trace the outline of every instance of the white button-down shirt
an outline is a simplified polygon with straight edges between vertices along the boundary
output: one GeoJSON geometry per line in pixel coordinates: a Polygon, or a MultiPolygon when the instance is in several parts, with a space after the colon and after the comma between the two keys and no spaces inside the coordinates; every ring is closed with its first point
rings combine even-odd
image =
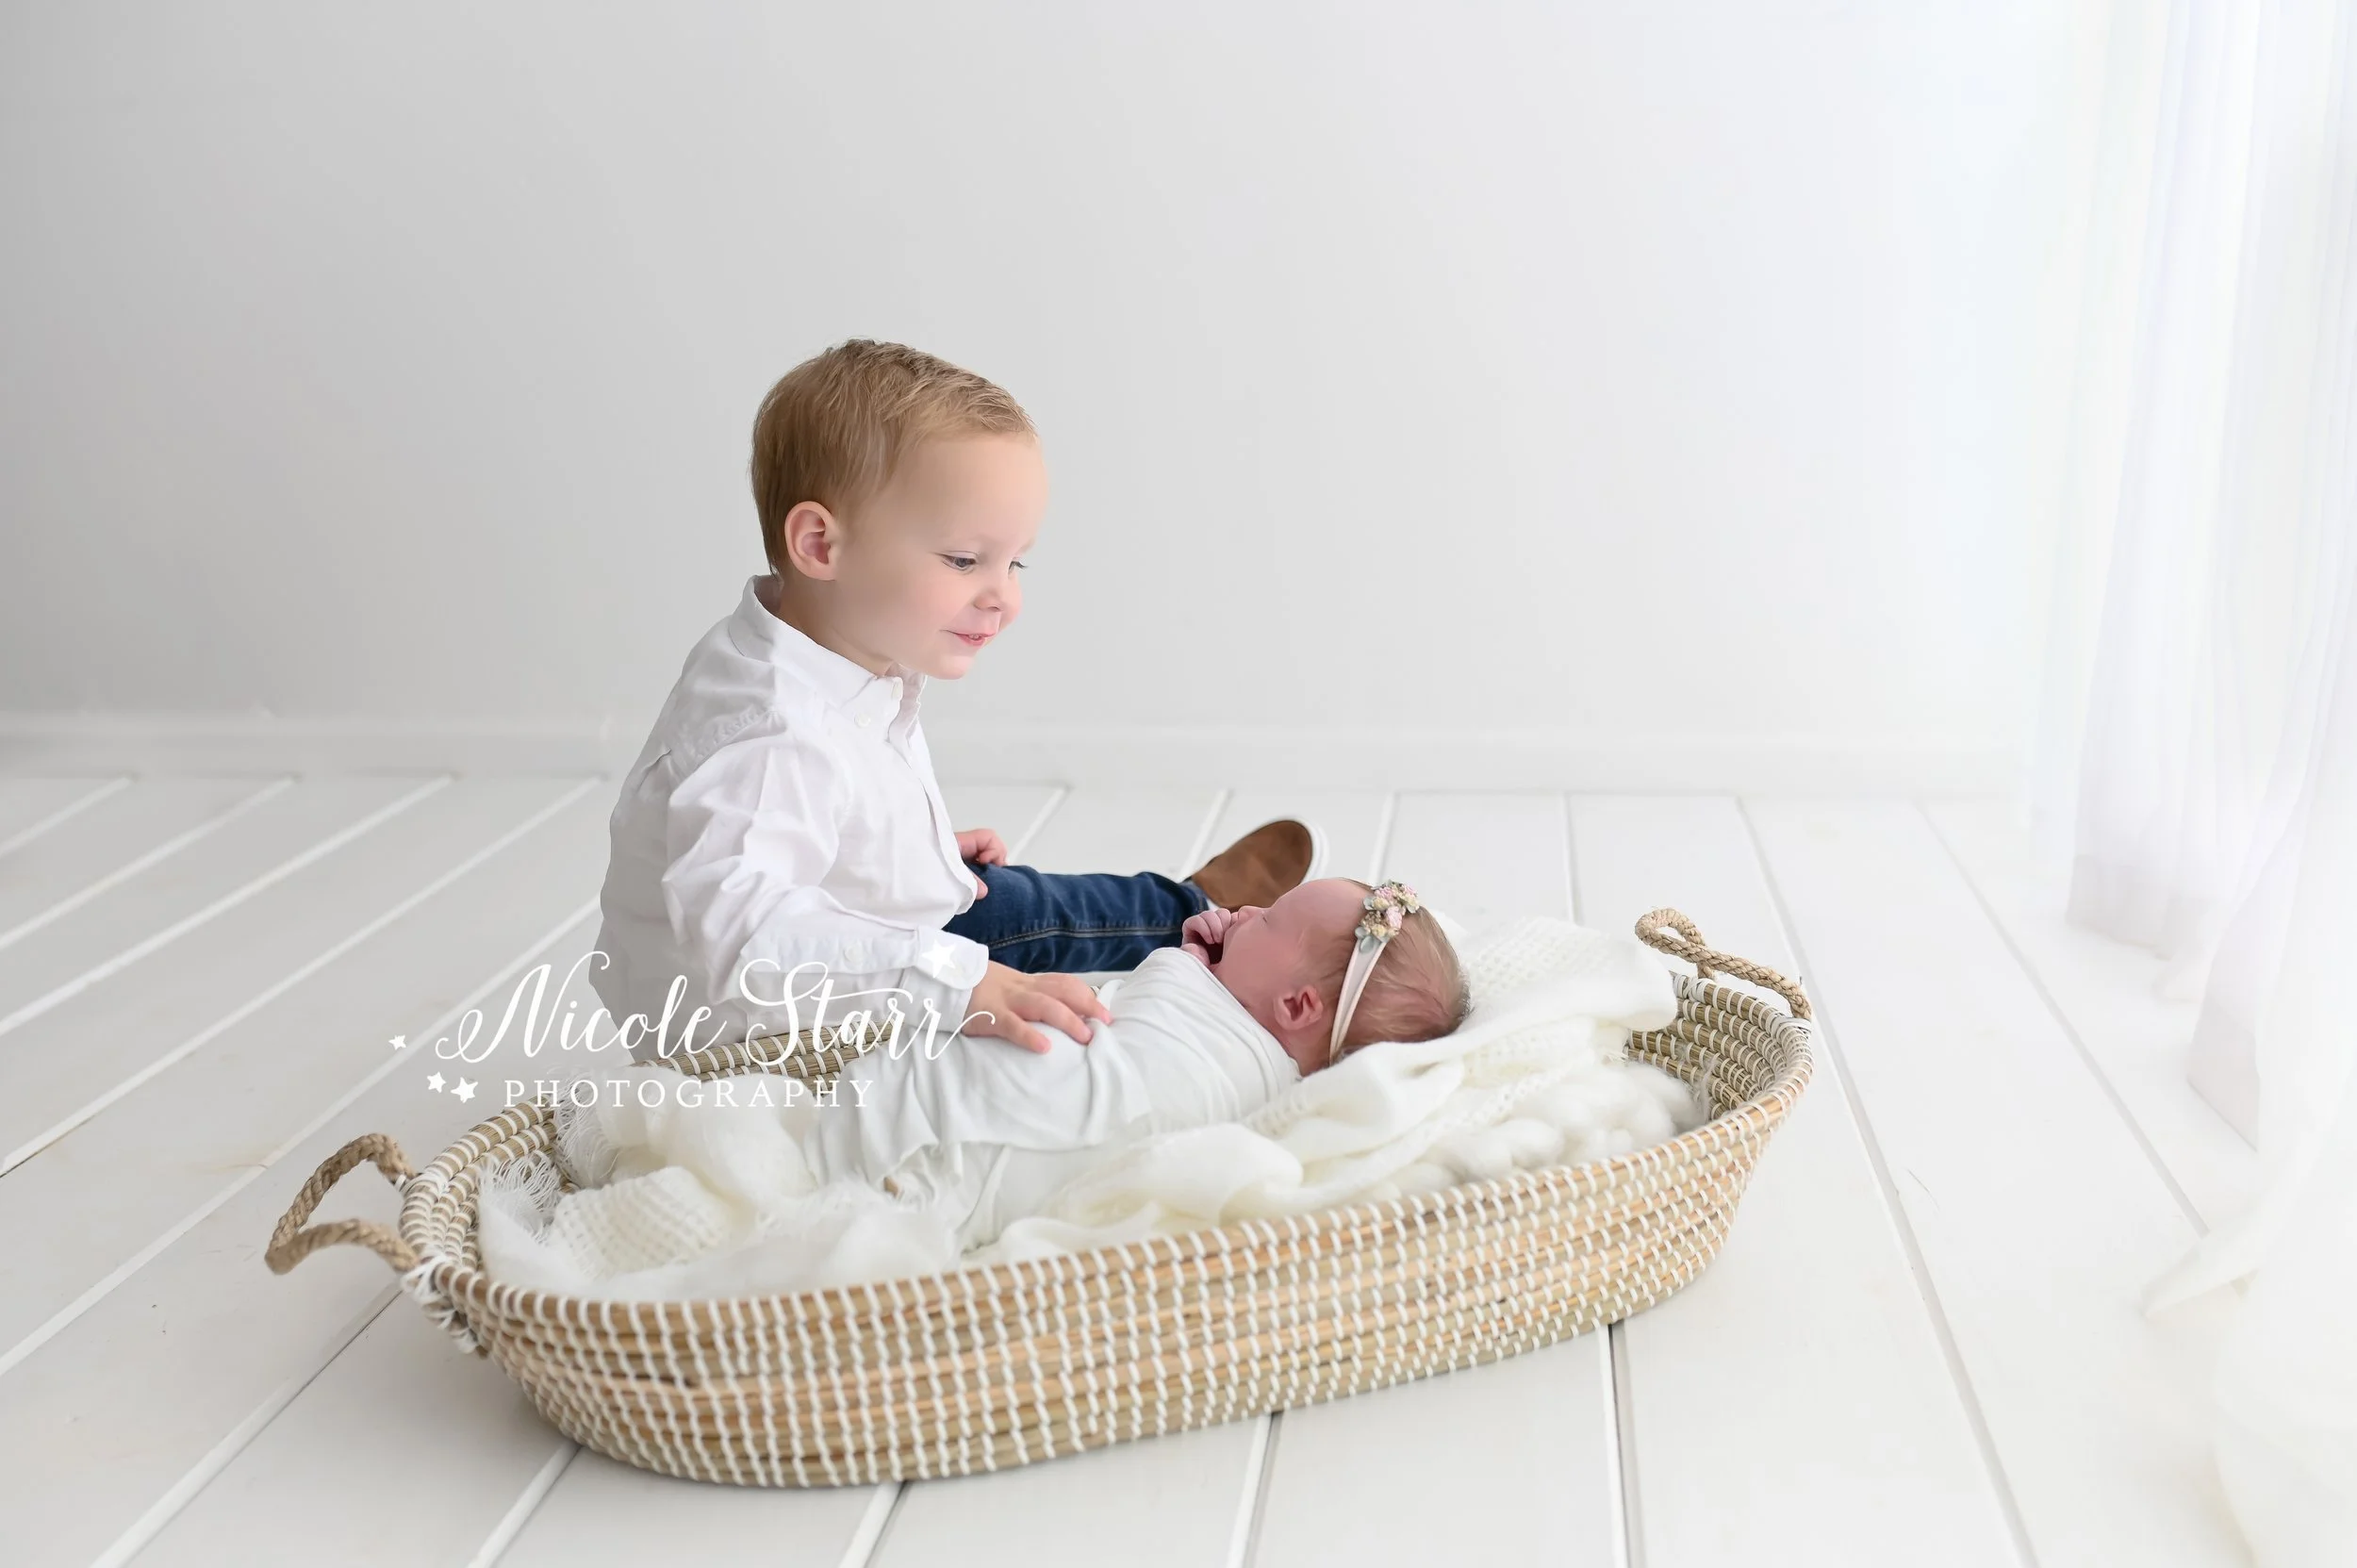
{"type": "MultiPolygon", "coordinates": [[[[926,677],[897,664],[882,676],[821,645],[766,608],[752,577],[734,613],[714,626],[693,648],[613,810],[599,948],[611,963],[590,965],[594,986],[618,1026],[636,1013],[660,1025],[676,977],[686,977],[667,1039],[701,1048],[813,1024],[816,998],[802,999],[796,1018],[779,1004],[798,966],[822,964],[835,992],[825,1021],[865,1008],[885,1024],[895,1001],[919,1040],[931,1001],[943,1037],[959,1027],[989,960],[984,945],[940,929],[976,900],[972,873],[963,864],[916,715],[926,677]],[[697,1006],[714,1013],[682,1042],[697,1006]]],[[[805,968],[789,988],[808,992],[822,971],[805,968]]],[[[641,1058],[655,1052],[652,1036],[633,1043],[641,1058]]]]}

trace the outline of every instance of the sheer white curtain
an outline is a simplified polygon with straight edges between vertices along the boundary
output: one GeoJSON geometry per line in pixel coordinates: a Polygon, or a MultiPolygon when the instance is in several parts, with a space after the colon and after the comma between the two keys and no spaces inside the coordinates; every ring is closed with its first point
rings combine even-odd
{"type": "Polygon", "coordinates": [[[2335,0],[2123,0],[2113,7],[2079,348],[2071,459],[2035,755],[2023,791],[2041,851],[2069,862],[2071,918],[2167,958],[2166,990],[2201,1002],[2188,1078],[2258,1148],[2263,1195],[2152,1287],[2150,1312],[2224,1287],[2240,1292],[2215,1379],[2215,1456],[2229,1497],[2262,1568],[2350,1568],[2357,1557],[2357,993],[2342,977],[2357,968],[2357,6],[2335,0]]]}

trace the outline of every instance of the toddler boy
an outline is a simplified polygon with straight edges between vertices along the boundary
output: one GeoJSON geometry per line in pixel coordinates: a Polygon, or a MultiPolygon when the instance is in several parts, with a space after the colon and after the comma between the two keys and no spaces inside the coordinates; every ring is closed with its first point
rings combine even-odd
{"type": "MultiPolygon", "coordinates": [[[[1324,842],[1315,827],[1289,818],[1261,825],[1181,881],[1157,873],[1062,875],[1014,865],[997,832],[952,829],[917,718],[927,681],[961,678],[1021,611],[1020,575],[1046,509],[1046,471],[1030,420],[1007,393],[982,377],[902,345],[853,338],[795,367],[766,395],[754,424],[751,478],[769,573],[748,580],[736,608],[697,642],[624,784],[613,815],[594,988],[618,1025],[635,1014],[683,1032],[698,1006],[712,1012],[688,1043],[700,1048],[809,1026],[821,977],[833,986],[828,1018],[865,1009],[885,1024],[893,1005],[920,1035],[931,1007],[940,1033],[995,1034],[1039,1052],[1049,1048],[1041,1022],[1085,1042],[1109,1009],[1076,971],[1129,970],[1205,909],[1267,905],[1317,871],[1324,842]]],[[[633,1054],[656,1054],[651,1027],[633,1054]]]]}

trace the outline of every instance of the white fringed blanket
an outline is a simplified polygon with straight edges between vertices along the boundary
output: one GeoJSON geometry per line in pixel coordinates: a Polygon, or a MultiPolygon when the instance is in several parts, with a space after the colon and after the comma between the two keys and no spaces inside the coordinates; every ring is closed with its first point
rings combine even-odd
{"type": "MultiPolygon", "coordinates": [[[[505,1168],[486,1184],[480,1216],[485,1271],[505,1282],[595,1297],[664,1298],[766,1295],[1070,1251],[1249,1218],[1296,1213],[1543,1165],[1602,1159],[1668,1138],[1702,1120],[1702,1106],[1682,1082],[1623,1055],[1631,1032],[1668,1025],[1677,1012],[1670,972],[1645,944],[1559,920],[1532,917],[1457,936],[1475,1000],[1468,1026],[1442,1041],[1376,1044],[1298,1081],[1241,1120],[1162,1131],[1067,1155],[1072,1175],[1009,1210],[1002,1197],[979,1228],[971,1174],[996,1151],[975,1144],[933,1149],[903,1170],[897,1194],[860,1180],[816,1183],[801,1144],[810,1117],[740,1108],[638,1120],[607,1118],[596,1128],[594,1165],[607,1184],[561,1195],[555,1168],[540,1156],[505,1168]]],[[[576,1172],[585,1127],[579,1113],[559,1112],[559,1151],[576,1172]]],[[[1000,1042],[955,1040],[948,1049],[1011,1049],[1000,1042]]]]}

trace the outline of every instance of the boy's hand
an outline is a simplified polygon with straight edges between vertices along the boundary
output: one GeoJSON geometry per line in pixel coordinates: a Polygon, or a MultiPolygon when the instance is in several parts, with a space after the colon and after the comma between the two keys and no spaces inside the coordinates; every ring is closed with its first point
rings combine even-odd
{"type": "Polygon", "coordinates": [[[970,1036],[998,1036],[1031,1051],[1045,1053],[1052,1045],[1046,1035],[1024,1020],[1048,1023],[1084,1045],[1093,1038],[1094,1029],[1085,1019],[1092,1017],[1111,1022],[1110,1009],[1081,977],[1063,973],[1029,974],[991,961],[982,979],[973,989],[963,1032],[970,1036]]]}
{"type": "MultiPolygon", "coordinates": [[[[1009,852],[1003,840],[994,830],[981,829],[956,834],[955,837],[963,861],[985,864],[1006,864],[1009,852]]],[[[977,899],[989,896],[988,884],[981,877],[974,877],[977,899]]]]}
{"type": "Polygon", "coordinates": [[[964,861],[1004,865],[1008,860],[1008,850],[1002,838],[994,830],[979,829],[956,834],[955,838],[962,857],[964,861]]]}
{"type": "Polygon", "coordinates": [[[1208,966],[1215,962],[1227,935],[1241,912],[1213,906],[1190,916],[1182,925],[1181,945],[1183,950],[1196,957],[1208,966]]]}

